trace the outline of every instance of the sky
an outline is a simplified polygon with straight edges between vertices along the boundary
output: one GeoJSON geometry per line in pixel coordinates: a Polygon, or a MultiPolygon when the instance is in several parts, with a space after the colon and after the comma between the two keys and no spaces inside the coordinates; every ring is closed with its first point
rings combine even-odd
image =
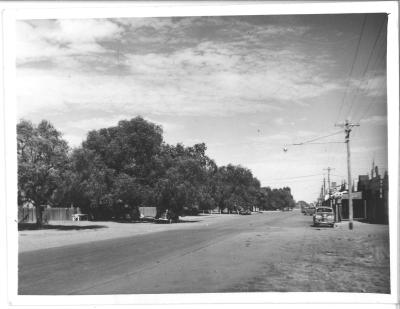
{"type": "Polygon", "coordinates": [[[361,125],[353,128],[351,135],[352,178],[357,179],[358,175],[370,173],[373,160],[382,173],[387,169],[386,37],[386,14],[338,14],[334,15],[228,16],[97,19],[21,20],[17,21],[17,117],[37,123],[44,119],[50,121],[63,135],[71,147],[78,147],[90,130],[117,125],[118,121],[140,116],[163,127],[165,141],[171,144],[182,143],[187,146],[202,142],[207,144],[207,155],[214,159],[218,165],[236,164],[249,168],[262,185],[274,188],[289,186],[295,199],[310,202],[317,200],[328,166],[332,169],[330,179],[338,184],[347,177],[345,134],[343,129],[334,125],[348,120],[361,125]]]}

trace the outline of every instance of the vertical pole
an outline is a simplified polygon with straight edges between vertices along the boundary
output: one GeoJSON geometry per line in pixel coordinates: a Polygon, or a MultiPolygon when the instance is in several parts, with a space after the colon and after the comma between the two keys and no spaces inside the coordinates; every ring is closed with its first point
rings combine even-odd
{"type": "MultiPolygon", "coordinates": [[[[328,189],[329,201],[329,205],[332,209],[333,207],[333,202],[331,194],[332,192],[331,188],[330,173],[333,169],[330,167],[326,168],[328,169],[323,169],[328,171],[328,189]]],[[[336,200],[335,202],[335,211],[334,209],[335,215],[335,222],[338,222],[338,210],[336,200]]]]}
{"type": "Polygon", "coordinates": [[[331,193],[330,178],[330,172],[331,168],[329,166],[328,168],[328,188],[329,204],[331,208],[332,206],[331,193]]]}
{"type": "Polygon", "coordinates": [[[339,212],[338,206],[337,199],[335,199],[335,221],[338,222],[339,222],[339,215],[338,210],[339,212]]]}
{"type": "MultiPolygon", "coordinates": [[[[329,201],[329,205],[332,209],[333,207],[333,202],[331,196],[331,189],[330,174],[331,168],[329,167],[327,168],[328,174],[328,187],[329,201]]],[[[338,222],[337,206],[336,204],[335,211],[335,222],[338,222]]]]}
{"type": "Polygon", "coordinates": [[[345,129],[346,135],[346,139],[345,141],[347,145],[347,157],[348,177],[348,197],[349,217],[349,229],[352,230],[353,228],[353,209],[352,198],[351,185],[352,181],[351,174],[351,163],[350,142],[350,136],[351,128],[349,124],[348,120],[346,120],[345,129]]]}
{"type": "Polygon", "coordinates": [[[350,124],[348,120],[346,120],[344,126],[343,124],[337,125],[335,123],[335,127],[336,126],[344,127],[346,136],[345,137],[345,142],[347,145],[347,157],[348,177],[348,186],[349,216],[349,229],[353,230],[353,210],[351,186],[352,183],[351,172],[350,141],[350,136],[351,128],[355,126],[359,126],[359,124],[351,123],[350,124]]]}
{"type": "Polygon", "coordinates": [[[364,204],[363,202],[364,206],[363,204],[364,208],[364,219],[368,218],[367,217],[367,213],[366,200],[365,199],[363,200],[364,204]]]}
{"type": "Polygon", "coordinates": [[[328,194],[330,194],[330,168],[329,166],[327,170],[328,172],[328,194]]]}

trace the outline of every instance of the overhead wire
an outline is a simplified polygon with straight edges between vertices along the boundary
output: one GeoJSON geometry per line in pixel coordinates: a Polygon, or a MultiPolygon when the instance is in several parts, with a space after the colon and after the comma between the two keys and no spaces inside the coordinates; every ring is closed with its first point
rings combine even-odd
{"type": "MultiPolygon", "coordinates": [[[[376,100],[371,100],[364,111],[364,113],[362,113],[360,118],[358,120],[359,123],[362,119],[366,118],[365,117],[368,113],[370,109],[373,104],[372,103],[376,102],[380,99],[376,100]]],[[[384,80],[381,80],[379,84],[378,85],[382,84],[383,87],[383,83],[387,81],[384,80]]],[[[386,58],[384,57],[381,59],[383,60],[386,58]]],[[[376,75],[378,73],[375,73],[375,77],[376,75]]]]}
{"type": "Polygon", "coordinates": [[[342,144],[346,142],[342,141],[332,141],[330,142],[321,142],[311,143],[307,143],[307,145],[322,144],[342,144]]]}
{"type": "Polygon", "coordinates": [[[320,176],[323,174],[319,173],[317,174],[306,175],[291,177],[282,178],[270,179],[264,179],[262,180],[266,182],[268,181],[272,182],[273,181],[284,181],[298,179],[313,177],[320,176]]]}
{"type": "Polygon", "coordinates": [[[344,105],[345,99],[347,95],[350,83],[350,80],[353,73],[354,68],[359,51],[365,27],[367,17],[366,13],[364,16],[360,34],[357,44],[357,45],[354,57],[352,63],[351,67],[350,72],[347,78],[347,82],[346,91],[345,91],[343,96],[342,101],[337,118],[336,117],[335,124],[338,120],[344,105]]]}
{"type": "MultiPolygon", "coordinates": [[[[383,41],[380,45],[380,49],[377,51],[374,63],[372,67],[372,71],[375,71],[373,75],[367,82],[367,87],[364,88],[366,92],[371,89],[372,85],[369,85],[370,80],[378,75],[379,71],[378,68],[381,62],[386,60],[386,46],[385,41],[386,43],[386,38],[385,36],[381,36],[381,37],[383,41]]],[[[367,114],[372,103],[372,101],[370,101],[370,103],[366,108],[363,113],[360,108],[360,112],[361,116],[358,119],[358,122],[365,117],[366,113],[367,114]]],[[[387,22],[387,18],[383,23],[384,26],[387,22]]],[[[357,118],[354,114],[354,119],[357,119],[357,118]]]]}
{"type": "Polygon", "coordinates": [[[303,142],[299,143],[294,143],[290,145],[302,145],[310,143],[314,141],[328,137],[335,135],[336,135],[342,132],[342,130],[338,131],[337,131],[333,133],[327,135],[321,136],[307,140],[303,142]]]}
{"type": "MultiPolygon", "coordinates": [[[[386,18],[381,24],[374,42],[370,53],[367,61],[367,65],[366,65],[359,83],[356,91],[355,96],[360,92],[362,82],[364,81],[365,77],[370,65],[372,59],[372,55],[373,55],[376,48],[378,42],[381,36],[383,28],[386,23],[386,18]]],[[[353,99],[350,105],[348,113],[347,112],[348,117],[350,116],[352,109],[356,100],[354,99],[353,99]]]]}
{"type": "MultiPolygon", "coordinates": [[[[344,91],[340,107],[335,121],[336,124],[340,116],[345,103],[345,101],[349,87],[351,78],[353,74],[354,68],[357,61],[361,43],[365,28],[367,19],[367,15],[365,13],[362,23],[361,28],[353,58],[351,66],[349,73],[347,77],[346,85],[346,90],[344,91]]],[[[334,161],[335,164],[336,162],[336,158],[333,158],[333,155],[332,146],[329,146],[329,151],[326,151],[329,153],[327,162],[329,166],[332,166],[331,162],[334,161]]]]}
{"type": "MultiPolygon", "coordinates": [[[[349,107],[347,114],[347,119],[357,119],[356,114],[362,109],[357,109],[353,118],[351,115],[356,102],[359,100],[359,95],[362,89],[363,88],[364,92],[368,92],[369,87],[368,86],[370,80],[369,78],[367,82],[364,87],[360,87],[364,81],[365,83],[366,76],[369,71],[375,69],[380,58],[380,51],[382,48],[382,44],[379,44],[380,48],[377,50],[378,43],[382,37],[383,32],[385,24],[387,24],[387,17],[381,23],[375,39],[368,57],[367,63],[365,66],[364,70],[361,75],[356,92],[352,97],[353,99],[349,107]],[[372,67],[371,64],[374,54],[375,56],[375,61],[372,67]]],[[[365,111],[367,112],[371,106],[372,102],[371,102],[365,111]]],[[[358,131],[357,129],[354,133],[353,138],[357,135],[358,131]]],[[[358,121],[360,121],[363,117],[362,115],[358,121]]],[[[374,77],[378,74],[375,72],[374,77]]],[[[335,163],[337,158],[334,158],[335,163]]],[[[338,115],[340,115],[340,110],[338,115]]]]}
{"type": "MultiPolygon", "coordinates": [[[[378,97],[375,100],[371,98],[369,103],[364,110],[365,111],[360,111],[360,117],[353,116],[358,119],[357,120],[356,122],[360,123],[369,113],[372,107],[374,106],[378,106],[377,102],[382,99],[378,97]]],[[[386,82],[386,79],[381,79],[378,84],[375,84],[375,88],[382,88],[386,82]]],[[[385,54],[385,49],[382,55],[384,57],[380,57],[376,59],[375,64],[378,65],[381,61],[386,59],[385,54]]],[[[356,130],[353,136],[356,137],[358,132],[361,132],[358,130],[356,130]]],[[[370,87],[367,87],[365,91],[369,91],[370,87]]],[[[377,76],[377,72],[375,72],[374,77],[377,76]]]]}
{"type": "MultiPolygon", "coordinates": [[[[347,118],[349,118],[353,109],[356,99],[357,94],[362,90],[361,86],[365,79],[367,73],[370,69],[372,60],[374,55],[376,55],[374,65],[375,68],[378,62],[379,65],[378,59],[380,59],[379,54],[380,51],[376,48],[381,37],[382,31],[387,20],[386,18],[381,24],[368,57],[367,63],[361,75],[360,80],[358,84],[357,92],[352,94],[353,99],[354,98],[349,106],[347,114],[347,118]]],[[[364,16],[363,25],[362,23],[361,31],[357,45],[356,50],[347,81],[347,87],[342,99],[342,102],[335,123],[338,120],[345,105],[346,99],[348,99],[350,94],[349,91],[350,82],[354,71],[360,49],[361,44],[363,37],[363,35],[366,30],[366,22],[367,16],[364,16]]],[[[371,106],[371,102],[365,111],[367,112],[371,106]]],[[[331,162],[332,156],[331,154],[329,157],[329,162],[331,162]]],[[[369,87],[363,87],[366,92],[369,87]]],[[[335,175],[342,178],[344,175],[335,175]]],[[[329,151],[330,155],[333,151],[329,151]]],[[[336,162],[337,157],[334,157],[336,162]]],[[[376,76],[377,72],[373,75],[376,76]]],[[[368,86],[368,83],[365,85],[368,86]]],[[[333,174],[330,175],[334,176],[333,174]]]]}

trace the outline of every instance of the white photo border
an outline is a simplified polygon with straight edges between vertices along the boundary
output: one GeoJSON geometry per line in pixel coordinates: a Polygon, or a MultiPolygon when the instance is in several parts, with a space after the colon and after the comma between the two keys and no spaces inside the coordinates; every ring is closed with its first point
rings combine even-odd
{"type": "Polygon", "coordinates": [[[361,2],[334,2],[312,3],[298,2],[294,3],[242,2],[193,2],[49,2],[3,3],[2,25],[3,29],[3,70],[4,128],[5,162],[4,166],[5,182],[5,202],[7,206],[4,215],[6,225],[7,277],[7,303],[12,306],[33,306],[44,305],[48,306],[67,305],[79,306],[135,304],[140,305],[191,304],[309,304],[329,303],[337,304],[396,304],[398,300],[399,283],[398,262],[399,211],[398,207],[399,169],[399,86],[398,1],[361,2]],[[32,19],[87,18],[197,16],[249,15],[336,14],[343,13],[388,13],[387,91],[388,117],[388,167],[390,172],[389,183],[389,213],[391,294],[314,292],[310,293],[295,293],[255,292],[249,293],[163,294],[111,295],[81,296],[30,296],[17,294],[18,254],[17,209],[13,205],[17,205],[17,173],[16,142],[16,95],[15,78],[16,74],[15,61],[15,24],[17,20],[32,19]]]}

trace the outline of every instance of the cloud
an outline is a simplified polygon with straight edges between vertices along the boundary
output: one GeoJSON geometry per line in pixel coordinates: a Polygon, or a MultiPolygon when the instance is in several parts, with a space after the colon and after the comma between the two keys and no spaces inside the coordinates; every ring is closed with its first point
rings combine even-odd
{"type": "Polygon", "coordinates": [[[279,129],[279,132],[271,134],[258,136],[252,136],[248,138],[249,142],[256,143],[260,145],[266,145],[264,146],[273,145],[279,145],[283,147],[285,145],[290,145],[293,143],[299,143],[322,135],[317,132],[308,130],[294,129],[290,131],[279,129]]]}
{"type": "Polygon", "coordinates": [[[53,60],[73,55],[78,55],[90,53],[101,53],[107,50],[99,44],[99,41],[109,39],[115,39],[120,36],[122,29],[116,24],[109,20],[101,19],[75,19],[61,20],[47,20],[17,21],[17,63],[22,64],[28,62],[49,59],[53,60]]]}
{"type": "Polygon", "coordinates": [[[145,117],[145,119],[156,124],[161,126],[162,127],[164,132],[166,132],[178,130],[183,130],[184,128],[185,127],[181,124],[179,124],[171,122],[157,120],[153,120],[152,118],[145,117]]]}
{"type": "Polygon", "coordinates": [[[87,132],[91,130],[95,130],[108,127],[117,126],[119,121],[126,119],[127,119],[126,114],[120,114],[118,115],[113,115],[110,117],[93,117],[89,119],[84,119],[76,121],[77,120],[72,120],[66,123],[67,126],[73,127],[77,130],[81,130],[87,132]]]}
{"type": "Polygon", "coordinates": [[[279,118],[275,118],[274,121],[275,124],[280,125],[280,126],[285,124],[286,123],[284,119],[281,117],[277,117],[279,118]]]}
{"type": "Polygon", "coordinates": [[[365,154],[369,154],[374,155],[372,154],[376,151],[381,151],[387,149],[386,145],[379,145],[377,146],[370,145],[366,146],[361,146],[353,147],[351,152],[357,155],[361,155],[362,158],[369,160],[371,158],[365,156],[365,154]]]}
{"type": "Polygon", "coordinates": [[[244,113],[271,112],[281,110],[282,104],[308,106],[308,100],[340,88],[340,83],[325,78],[324,65],[329,61],[323,55],[311,56],[289,45],[277,49],[268,47],[276,45],[284,34],[301,35],[308,31],[308,27],[256,24],[257,18],[228,18],[202,17],[198,18],[139,18],[110,20],[102,19],[40,21],[18,22],[18,85],[19,109],[23,115],[45,107],[58,112],[66,112],[71,105],[113,113],[117,110],[139,113],[194,115],[218,115],[225,116],[244,113]],[[142,40],[154,40],[156,45],[147,46],[142,40]]]}
{"type": "Polygon", "coordinates": [[[357,94],[359,93],[363,94],[368,97],[379,97],[386,96],[386,76],[383,74],[379,74],[375,73],[372,77],[370,73],[369,75],[362,79],[355,79],[351,80],[351,87],[355,90],[357,94]]]}
{"type": "Polygon", "coordinates": [[[68,143],[69,147],[73,148],[78,147],[82,144],[81,143],[85,140],[85,135],[77,134],[64,134],[63,137],[68,143]]]}
{"type": "Polygon", "coordinates": [[[289,100],[294,97],[298,100],[314,97],[326,91],[325,85],[318,86],[299,83],[294,79],[285,77],[285,73],[271,68],[267,73],[254,68],[247,68],[242,58],[223,49],[217,50],[207,49],[204,45],[194,49],[187,49],[168,55],[147,54],[143,55],[128,55],[125,63],[130,69],[131,75],[118,76],[112,75],[92,75],[84,72],[75,72],[71,75],[69,70],[55,72],[47,70],[21,68],[18,72],[19,87],[18,91],[21,105],[34,108],[51,105],[62,108],[66,102],[82,105],[94,104],[98,108],[112,108],[117,106],[140,112],[152,111],[159,113],[226,115],[234,113],[249,113],[280,109],[281,100],[289,100]],[[286,84],[285,91],[277,91],[280,82],[286,84]],[[264,87],[267,83],[271,87],[264,87]]]}
{"type": "Polygon", "coordinates": [[[377,125],[387,125],[387,116],[380,116],[376,115],[368,118],[363,119],[360,121],[362,124],[377,125]]]}
{"type": "MultiPolygon", "coordinates": [[[[283,58],[269,59],[270,51],[265,51],[262,56],[253,51],[238,50],[227,44],[216,45],[209,42],[203,42],[195,47],[178,50],[173,53],[165,54],[127,55],[126,65],[130,67],[132,73],[143,82],[165,85],[168,80],[179,85],[180,94],[196,93],[197,88],[204,92],[194,97],[201,97],[207,93],[212,93],[218,101],[228,101],[233,102],[238,99],[242,102],[251,101],[266,102],[262,104],[257,104],[256,108],[271,104],[275,101],[289,101],[293,103],[306,104],[305,99],[314,98],[339,88],[338,83],[330,82],[318,74],[317,68],[304,60],[299,61],[300,56],[296,53],[291,51],[285,51],[283,58]]],[[[236,107],[241,104],[232,104],[236,107]]]]}

